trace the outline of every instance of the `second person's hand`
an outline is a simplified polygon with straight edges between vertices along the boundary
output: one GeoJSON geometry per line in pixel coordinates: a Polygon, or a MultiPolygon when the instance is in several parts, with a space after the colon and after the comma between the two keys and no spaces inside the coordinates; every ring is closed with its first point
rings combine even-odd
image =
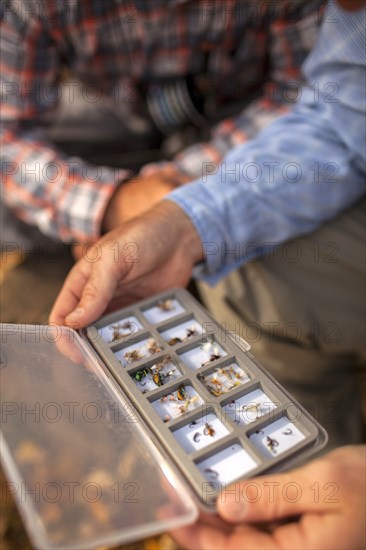
{"type": "Polygon", "coordinates": [[[177,187],[191,181],[191,178],[177,171],[172,163],[166,163],[166,167],[147,168],[143,170],[134,178],[125,182],[118,187],[110,200],[105,211],[102,226],[104,231],[110,231],[122,224],[144,213],[160,202],[166,195],[177,187]]]}

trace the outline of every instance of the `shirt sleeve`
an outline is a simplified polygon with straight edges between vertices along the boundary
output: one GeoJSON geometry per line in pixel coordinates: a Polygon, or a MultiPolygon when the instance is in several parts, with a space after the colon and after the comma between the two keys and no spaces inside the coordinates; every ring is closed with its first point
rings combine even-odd
{"type": "Polygon", "coordinates": [[[205,172],[210,173],[214,164],[221,162],[230,149],[253,138],[270,123],[287,112],[294,106],[301,94],[304,81],[301,69],[302,64],[315,44],[323,12],[323,1],[315,0],[305,2],[301,1],[286,3],[281,2],[262,5],[267,5],[268,33],[267,41],[268,53],[268,71],[262,95],[251,103],[237,116],[226,119],[213,128],[210,141],[203,143],[194,144],[177,155],[174,160],[178,170],[194,178],[201,176],[205,172]]]}
{"type": "Polygon", "coordinates": [[[69,158],[47,140],[42,123],[56,107],[57,87],[60,70],[60,55],[48,30],[40,17],[32,16],[32,10],[19,1],[2,4],[0,40],[1,62],[0,92],[1,96],[1,184],[3,201],[23,220],[38,227],[44,233],[67,242],[93,240],[100,235],[100,227],[105,208],[115,188],[128,175],[127,171],[89,165],[80,158],[69,158]]]}
{"type": "Polygon", "coordinates": [[[366,9],[351,13],[337,10],[337,20],[332,22],[330,16],[334,5],[331,1],[317,46],[305,65],[305,71],[309,84],[294,110],[273,123],[250,142],[234,149],[225,159],[215,174],[196,181],[171,193],[168,198],[180,206],[191,219],[201,237],[205,259],[196,275],[212,284],[231,271],[247,261],[269,252],[272,248],[293,237],[310,232],[354,203],[366,192],[365,164],[366,114],[364,90],[365,75],[364,30],[366,9]]]}

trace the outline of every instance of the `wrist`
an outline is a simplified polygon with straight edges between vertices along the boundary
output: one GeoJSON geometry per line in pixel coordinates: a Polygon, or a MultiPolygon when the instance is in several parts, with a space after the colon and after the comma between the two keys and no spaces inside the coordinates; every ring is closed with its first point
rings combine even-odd
{"type": "Polygon", "coordinates": [[[123,209],[125,201],[124,188],[128,187],[129,183],[136,181],[136,172],[130,170],[125,172],[125,174],[117,183],[105,206],[104,212],[101,223],[101,236],[112,230],[126,220],[123,219],[123,209]]]}

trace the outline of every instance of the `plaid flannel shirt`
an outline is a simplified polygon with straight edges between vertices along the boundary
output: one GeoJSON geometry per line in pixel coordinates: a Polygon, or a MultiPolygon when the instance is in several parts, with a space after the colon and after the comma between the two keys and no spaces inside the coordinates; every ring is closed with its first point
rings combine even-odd
{"type": "Polygon", "coordinates": [[[73,75],[89,87],[89,95],[94,98],[100,94],[118,102],[125,101],[131,110],[140,114],[147,111],[139,85],[157,78],[182,76],[200,72],[204,58],[208,58],[206,73],[201,75],[201,92],[210,91],[217,105],[226,106],[252,96],[254,91],[259,96],[235,116],[225,119],[213,127],[209,141],[188,147],[173,159],[178,169],[195,179],[202,174],[202,166],[208,162],[220,162],[231,147],[250,139],[293,104],[293,97],[302,80],[300,67],[315,43],[321,21],[323,0],[299,0],[288,2],[233,0],[214,1],[150,0],[140,1],[106,0],[65,0],[61,2],[48,2],[44,0],[10,0],[1,4],[0,52],[1,72],[0,90],[1,94],[2,183],[4,200],[24,221],[38,226],[42,232],[68,242],[75,240],[85,241],[98,238],[105,208],[117,185],[129,175],[127,171],[101,167],[92,168],[80,159],[67,157],[46,138],[43,125],[56,106],[62,65],[66,64],[73,75]]]}

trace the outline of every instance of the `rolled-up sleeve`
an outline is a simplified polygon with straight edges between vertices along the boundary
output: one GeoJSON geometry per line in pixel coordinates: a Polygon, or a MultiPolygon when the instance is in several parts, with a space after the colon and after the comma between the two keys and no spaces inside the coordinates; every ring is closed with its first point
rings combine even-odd
{"type": "Polygon", "coordinates": [[[213,284],[229,272],[250,259],[266,253],[273,247],[293,237],[310,232],[357,201],[366,192],[365,163],[365,143],[366,139],[364,82],[365,78],[364,38],[365,9],[350,14],[337,9],[337,21],[327,21],[334,3],[330,3],[317,46],[305,65],[304,72],[309,84],[293,111],[274,122],[254,139],[229,153],[213,175],[196,181],[171,193],[168,198],[180,206],[192,220],[202,240],[205,261],[197,272],[198,276],[213,284]]]}

